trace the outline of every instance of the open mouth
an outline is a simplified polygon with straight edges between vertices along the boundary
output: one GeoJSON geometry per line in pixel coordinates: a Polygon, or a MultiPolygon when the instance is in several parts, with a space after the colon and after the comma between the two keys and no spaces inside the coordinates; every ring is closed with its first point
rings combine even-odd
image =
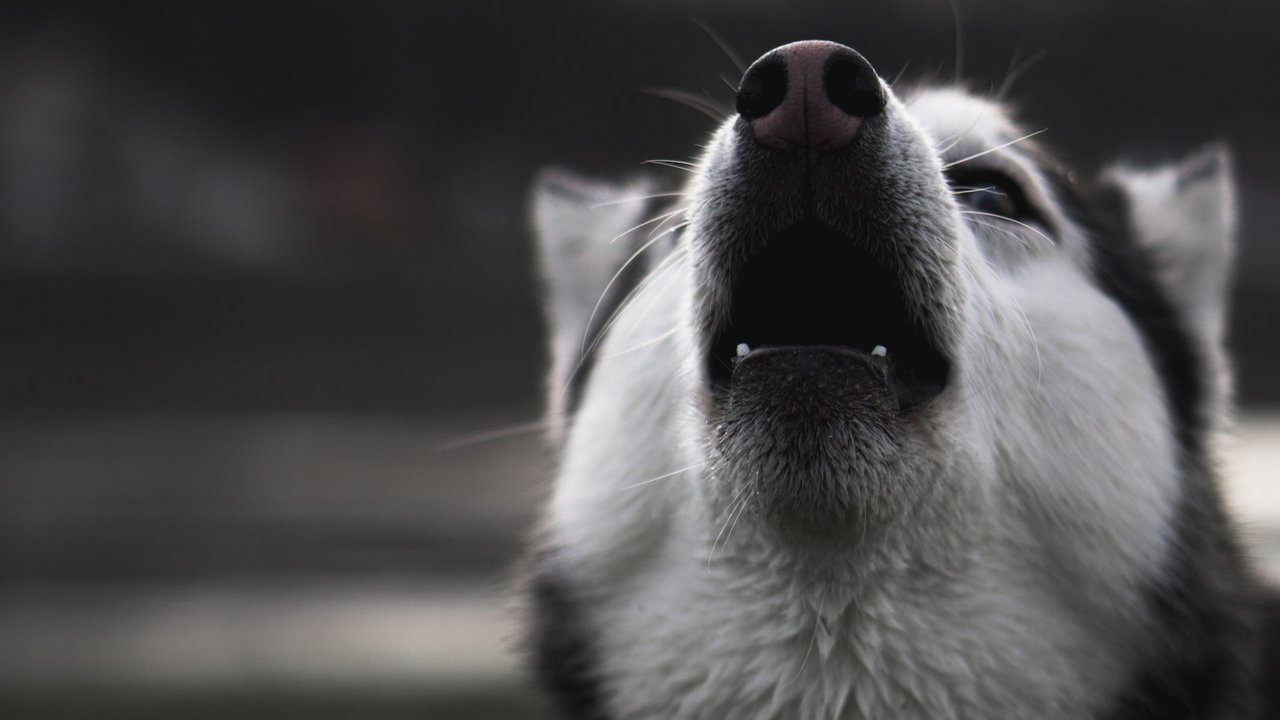
{"type": "Polygon", "coordinates": [[[713,393],[722,396],[732,389],[736,369],[783,348],[793,357],[810,350],[830,355],[833,350],[884,378],[898,410],[908,410],[929,401],[946,387],[950,363],[917,321],[911,317],[897,274],[852,239],[825,226],[806,222],[785,231],[741,266],[732,286],[729,320],[713,340],[707,362],[713,393]]]}

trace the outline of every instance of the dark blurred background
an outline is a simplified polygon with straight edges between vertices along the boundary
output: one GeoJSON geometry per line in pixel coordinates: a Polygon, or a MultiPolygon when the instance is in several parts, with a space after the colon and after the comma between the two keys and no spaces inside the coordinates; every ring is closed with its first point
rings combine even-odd
{"type": "MultiPolygon", "coordinates": [[[[521,539],[531,525],[547,463],[536,434],[500,431],[537,418],[543,348],[525,214],[527,185],[537,169],[552,162],[603,177],[674,172],[640,164],[650,158],[689,158],[713,122],[644,89],[681,88],[730,107],[737,70],[700,25],[712,28],[746,61],[783,42],[817,36],[859,48],[884,75],[912,82],[955,77],[957,17],[948,0],[853,2],[692,0],[509,2],[258,2],[8,2],[0,11],[0,713],[8,717],[118,716],[143,717],[534,717],[544,712],[516,673],[505,585],[521,539]]],[[[1280,196],[1279,5],[1264,2],[958,0],[963,81],[980,91],[997,88],[1017,68],[1010,99],[1041,138],[1084,171],[1118,158],[1147,163],[1173,159],[1219,139],[1235,148],[1244,222],[1233,340],[1254,459],[1267,463],[1280,427],[1266,419],[1280,396],[1277,332],[1280,196]]]]}

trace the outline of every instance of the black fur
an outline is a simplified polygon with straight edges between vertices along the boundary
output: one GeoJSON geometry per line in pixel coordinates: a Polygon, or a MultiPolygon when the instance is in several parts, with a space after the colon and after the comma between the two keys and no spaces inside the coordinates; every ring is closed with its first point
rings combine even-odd
{"type": "Polygon", "coordinates": [[[1098,285],[1124,310],[1141,334],[1161,378],[1181,453],[1182,493],[1172,534],[1175,539],[1167,566],[1146,592],[1151,612],[1159,626],[1161,644],[1152,664],[1137,674],[1106,718],[1110,720],[1264,718],[1280,717],[1275,690],[1266,687],[1268,680],[1278,680],[1274,646],[1268,649],[1266,634],[1280,634],[1280,599],[1261,585],[1248,568],[1214,480],[1206,450],[1207,412],[1205,365],[1201,347],[1193,341],[1169,297],[1156,282],[1151,257],[1136,240],[1126,199],[1118,188],[1104,186],[1083,191],[1060,176],[1056,185],[1059,198],[1090,233],[1098,285]]]}
{"type": "Polygon", "coordinates": [[[1205,365],[1200,346],[1194,343],[1173,303],[1158,283],[1149,253],[1139,244],[1133,231],[1127,200],[1118,187],[1102,186],[1079,192],[1069,192],[1070,184],[1059,183],[1060,194],[1067,197],[1066,205],[1085,226],[1091,240],[1098,284],[1126,313],[1143,337],[1145,346],[1159,373],[1175,423],[1175,434],[1184,453],[1192,458],[1203,458],[1205,452],[1206,412],[1205,365]]]}
{"type": "Polygon", "coordinates": [[[534,672],[541,687],[549,693],[563,717],[585,720],[607,720],[601,680],[596,673],[597,660],[587,628],[581,622],[580,604],[567,580],[556,568],[551,553],[541,553],[542,557],[537,558],[529,593],[532,615],[527,638],[534,672]]]}
{"type": "Polygon", "coordinates": [[[1280,593],[1271,592],[1264,601],[1261,640],[1264,646],[1264,658],[1260,675],[1264,688],[1261,700],[1271,717],[1280,716],[1280,593]]]}

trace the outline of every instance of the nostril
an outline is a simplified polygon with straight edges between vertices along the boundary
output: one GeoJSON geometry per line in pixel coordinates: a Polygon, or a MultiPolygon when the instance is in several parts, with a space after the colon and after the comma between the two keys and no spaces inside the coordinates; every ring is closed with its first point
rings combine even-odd
{"type": "Polygon", "coordinates": [[[828,100],[847,115],[864,118],[874,116],[883,110],[887,100],[874,70],[866,60],[856,53],[846,48],[842,48],[831,56],[825,64],[824,85],[828,100]]]}
{"type": "Polygon", "coordinates": [[[736,106],[745,126],[758,143],[773,150],[815,152],[831,152],[849,146],[858,135],[865,119],[882,113],[888,101],[888,93],[870,64],[853,49],[829,41],[801,41],[776,48],[760,58],[745,73],[738,90],[736,106]]]}
{"type": "Polygon", "coordinates": [[[744,74],[738,90],[736,101],[737,112],[748,121],[765,116],[781,105],[787,94],[787,74],[785,65],[780,58],[771,58],[755,64],[744,74]]]}

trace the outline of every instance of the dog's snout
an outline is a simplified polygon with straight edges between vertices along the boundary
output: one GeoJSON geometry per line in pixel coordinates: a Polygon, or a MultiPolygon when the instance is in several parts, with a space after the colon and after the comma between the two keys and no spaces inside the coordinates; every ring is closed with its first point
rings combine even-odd
{"type": "Polygon", "coordinates": [[[753,63],[744,75],[738,91],[736,108],[741,117],[749,123],[756,139],[772,149],[833,150],[848,145],[856,136],[864,120],[882,112],[887,98],[873,67],[857,52],[837,43],[821,41],[802,41],[774,49],[753,63]]]}

